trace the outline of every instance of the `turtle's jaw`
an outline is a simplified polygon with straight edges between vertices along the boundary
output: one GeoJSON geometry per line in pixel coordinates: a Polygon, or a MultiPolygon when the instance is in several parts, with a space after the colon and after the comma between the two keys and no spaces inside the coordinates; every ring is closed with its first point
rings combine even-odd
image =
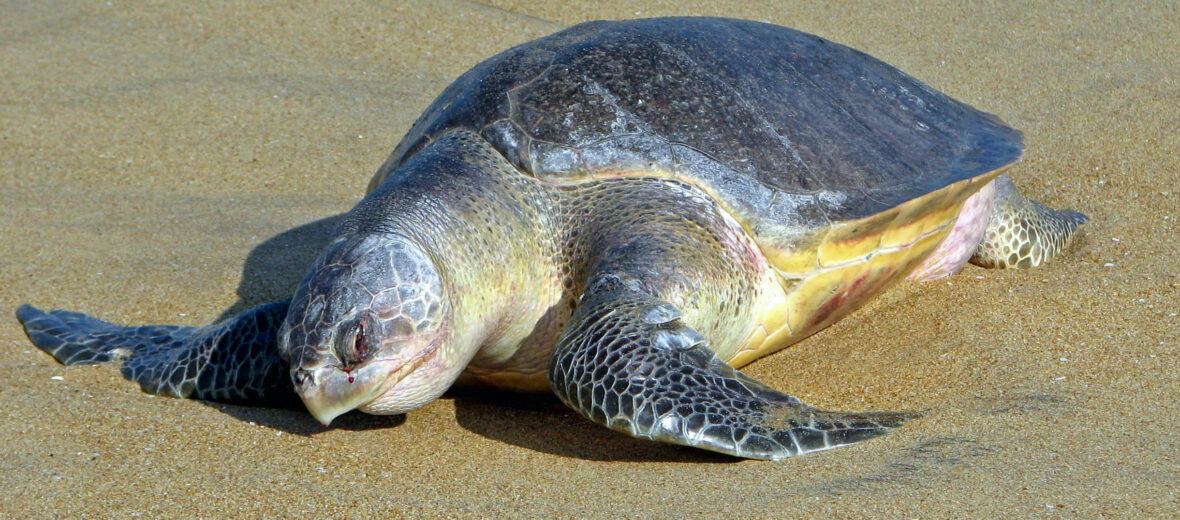
{"type": "Polygon", "coordinates": [[[327,426],[337,417],[359,406],[372,398],[362,389],[373,385],[365,385],[363,380],[355,379],[351,384],[347,382],[348,375],[340,371],[338,367],[324,367],[313,372],[308,376],[295,376],[299,377],[309,377],[318,383],[305,386],[297,386],[297,390],[303,402],[308,410],[322,425],[327,426]],[[338,380],[342,379],[346,380],[343,384],[338,380]],[[340,390],[349,390],[344,393],[340,390]]]}
{"type": "Polygon", "coordinates": [[[431,381],[434,372],[430,370],[437,352],[434,344],[408,358],[392,359],[373,359],[358,366],[346,368],[334,363],[327,363],[311,369],[299,368],[293,372],[297,391],[310,413],[326,427],[338,416],[355,409],[368,413],[384,415],[402,413],[421,406],[440,395],[445,388],[435,394],[429,386],[420,383],[431,381]]]}

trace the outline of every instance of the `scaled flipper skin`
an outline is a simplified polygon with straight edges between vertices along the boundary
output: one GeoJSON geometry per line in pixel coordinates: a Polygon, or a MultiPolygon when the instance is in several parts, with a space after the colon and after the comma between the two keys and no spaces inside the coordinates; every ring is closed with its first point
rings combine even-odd
{"type": "Polygon", "coordinates": [[[32,343],[65,365],[88,364],[122,361],[121,370],[125,378],[137,382],[147,393],[249,405],[285,405],[299,402],[289,377],[287,363],[278,355],[277,342],[278,331],[287,313],[288,302],[277,302],[258,306],[222,323],[201,327],[166,325],[129,327],[113,324],[79,313],[61,310],[43,311],[29,305],[18,307],[17,315],[32,343]]]}
{"type": "Polygon", "coordinates": [[[970,261],[983,267],[1000,268],[1026,268],[1039,266],[1066,250],[1077,228],[1088,221],[1088,217],[1080,212],[1066,209],[1057,210],[1025,197],[1018,191],[1008,175],[1004,173],[995,180],[995,194],[992,212],[981,241],[970,261]]]}
{"type": "Polygon", "coordinates": [[[548,367],[551,385],[562,401],[593,421],[635,437],[700,448],[744,458],[776,459],[843,446],[880,435],[914,416],[900,413],[847,413],[819,410],[742,374],[713,354],[704,337],[681,322],[678,309],[645,293],[638,284],[602,276],[590,288],[574,314],[548,367]]]}

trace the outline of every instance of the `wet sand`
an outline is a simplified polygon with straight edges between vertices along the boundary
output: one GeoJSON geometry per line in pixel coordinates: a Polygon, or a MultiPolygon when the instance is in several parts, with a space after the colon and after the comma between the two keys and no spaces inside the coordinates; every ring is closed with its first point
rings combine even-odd
{"type": "Polygon", "coordinates": [[[919,7],[897,1],[822,7],[811,2],[671,8],[660,2],[593,2],[571,7],[494,7],[455,1],[385,6],[360,1],[313,7],[248,3],[127,7],[121,2],[11,3],[0,9],[0,400],[0,517],[657,517],[797,518],[806,515],[858,518],[1168,517],[1178,509],[1178,396],[1180,160],[1180,11],[1166,1],[1043,8],[995,3],[928,2],[919,7]],[[850,410],[924,410],[927,415],[893,434],[855,446],[777,463],[734,460],[627,438],[591,424],[550,399],[454,394],[400,418],[348,414],[327,430],[302,411],[249,408],[147,396],[110,366],[64,368],[29,344],[11,313],[19,303],[83,311],[114,322],[204,324],[256,303],[286,298],[338,215],[359,199],[371,175],[426,105],[459,73],[498,51],[581,20],[668,14],[726,15],[789,25],[863,50],[1024,130],[1028,151],[1011,175],[1024,192],[1054,207],[1081,209],[1093,219],[1071,255],[1038,270],[1000,272],[971,267],[945,282],[902,284],[834,327],[747,368],[747,373],[819,406],[850,410]]]}

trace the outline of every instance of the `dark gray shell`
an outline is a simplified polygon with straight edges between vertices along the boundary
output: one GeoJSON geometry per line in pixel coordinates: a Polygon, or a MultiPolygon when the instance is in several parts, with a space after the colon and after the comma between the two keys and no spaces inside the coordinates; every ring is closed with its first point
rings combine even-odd
{"type": "Polygon", "coordinates": [[[514,48],[482,62],[451,84],[418,120],[378,174],[378,182],[436,136],[458,127],[477,131],[523,172],[548,180],[575,182],[603,174],[658,172],[696,183],[715,195],[749,230],[783,239],[842,220],[864,217],[959,181],[1015,163],[1022,151],[1022,135],[996,118],[938,92],[893,67],[856,50],[805,33],[770,24],[718,18],[661,18],[629,21],[585,23],[514,48]]]}

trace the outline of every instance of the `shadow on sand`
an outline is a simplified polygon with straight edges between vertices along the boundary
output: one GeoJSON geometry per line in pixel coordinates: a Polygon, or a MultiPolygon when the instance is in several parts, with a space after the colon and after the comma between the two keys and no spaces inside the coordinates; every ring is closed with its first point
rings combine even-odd
{"type": "Polygon", "coordinates": [[[736,462],[740,459],[700,450],[637,439],[595,424],[564,405],[552,394],[538,395],[485,390],[452,390],[448,395],[454,398],[457,421],[461,427],[490,439],[540,452],[564,457],[598,461],[618,461],[712,463],[736,462]]]}
{"type": "Polygon", "coordinates": [[[271,302],[290,299],[299,283],[306,274],[315,259],[333,237],[343,220],[344,213],[298,226],[274,236],[255,247],[247,256],[237,291],[238,301],[222,312],[216,321],[220,322],[233,317],[252,307],[271,302]]]}

